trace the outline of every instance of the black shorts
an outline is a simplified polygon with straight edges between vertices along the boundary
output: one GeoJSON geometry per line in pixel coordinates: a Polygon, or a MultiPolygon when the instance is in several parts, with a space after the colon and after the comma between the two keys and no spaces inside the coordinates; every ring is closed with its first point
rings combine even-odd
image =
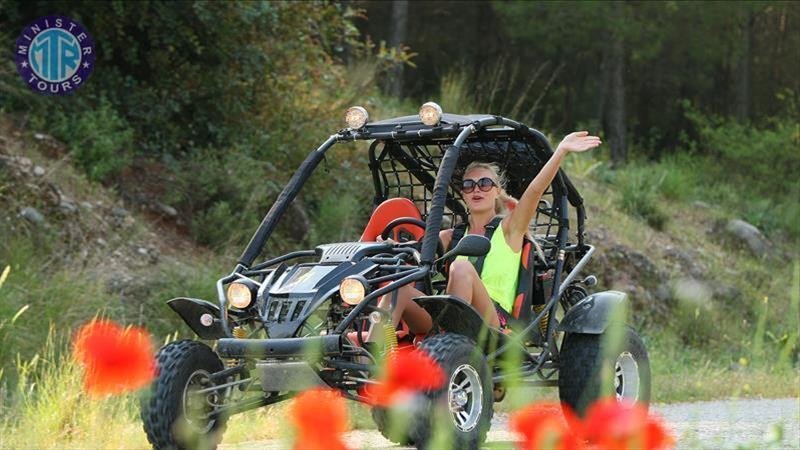
{"type": "Polygon", "coordinates": [[[510,322],[513,318],[500,304],[493,300],[494,305],[497,312],[500,324],[500,329],[505,329],[509,327],[510,322]]]}

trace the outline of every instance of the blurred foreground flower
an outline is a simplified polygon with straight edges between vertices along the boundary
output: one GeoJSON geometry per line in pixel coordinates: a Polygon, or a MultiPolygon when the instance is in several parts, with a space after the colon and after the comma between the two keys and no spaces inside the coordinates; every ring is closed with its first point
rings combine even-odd
{"type": "Polygon", "coordinates": [[[154,349],[149,335],[144,329],[136,327],[123,327],[116,323],[106,320],[94,320],[80,328],[76,336],[73,349],[74,355],[85,367],[84,385],[87,392],[97,395],[110,394],[117,394],[138,389],[150,383],[155,375],[154,349]]]}
{"type": "Polygon", "coordinates": [[[540,402],[528,406],[514,413],[510,420],[510,429],[522,435],[523,440],[518,443],[518,448],[528,450],[576,450],[585,448],[581,435],[582,425],[577,416],[566,407],[562,410],[562,405],[554,402],[540,402]]]}
{"type": "Polygon", "coordinates": [[[296,430],[297,436],[294,449],[299,450],[339,450],[347,448],[341,435],[349,429],[347,410],[345,401],[338,392],[323,388],[316,388],[299,394],[293,401],[290,408],[290,418],[296,430]]]}
{"type": "Polygon", "coordinates": [[[510,421],[510,428],[523,436],[523,440],[516,445],[521,449],[566,450],[574,449],[597,450],[659,450],[672,448],[674,441],[659,418],[649,415],[643,405],[618,401],[614,398],[606,398],[598,401],[589,407],[585,420],[581,422],[567,407],[555,403],[545,402],[532,404],[514,413],[510,421]]]}
{"type": "Polygon", "coordinates": [[[363,393],[373,405],[388,407],[402,401],[407,397],[417,392],[434,390],[439,388],[444,384],[445,376],[440,366],[426,353],[412,347],[400,347],[390,354],[386,360],[384,373],[377,384],[367,385],[363,393]]]}
{"type": "Polygon", "coordinates": [[[644,406],[629,402],[621,402],[613,398],[606,398],[598,401],[588,408],[585,423],[585,437],[594,448],[603,449],[636,449],[657,450],[671,448],[674,444],[674,440],[669,434],[660,419],[648,414],[644,406]]]}

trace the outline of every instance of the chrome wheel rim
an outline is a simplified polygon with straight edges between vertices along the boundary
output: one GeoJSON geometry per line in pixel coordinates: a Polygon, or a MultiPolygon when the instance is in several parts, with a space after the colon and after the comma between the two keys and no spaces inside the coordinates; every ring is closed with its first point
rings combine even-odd
{"type": "Polygon", "coordinates": [[[457,429],[463,432],[469,432],[477,426],[482,410],[482,389],[480,377],[477,372],[471,365],[464,364],[457,367],[450,378],[448,386],[448,404],[453,422],[457,429]]]}
{"type": "Polygon", "coordinates": [[[617,358],[615,364],[614,388],[616,398],[619,400],[625,399],[631,401],[638,401],[640,382],[638,364],[632,354],[626,351],[621,353],[617,358]]]}
{"type": "Polygon", "coordinates": [[[202,389],[208,387],[210,375],[208,371],[200,369],[193,372],[189,377],[184,388],[182,402],[184,420],[195,430],[201,433],[206,433],[210,431],[216,423],[216,419],[212,419],[211,416],[215,409],[213,405],[215,393],[203,394],[196,392],[202,389]]]}

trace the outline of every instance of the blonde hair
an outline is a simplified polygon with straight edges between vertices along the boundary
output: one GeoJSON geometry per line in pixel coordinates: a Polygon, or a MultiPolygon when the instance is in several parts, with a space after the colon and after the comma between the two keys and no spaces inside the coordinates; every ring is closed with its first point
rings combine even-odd
{"type": "Polygon", "coordinates": [[[504,173],[497,164],[477,161],[472,161],[465,169],[463,173],[465,175],[469,172],[475,169],[484,169],[492,172],[493,177],[500,190],[500,194],[495,201],[495,214],[506,214],[517,205],[517,200],[505,192],[506,182],[506,177],[504,173]]]}

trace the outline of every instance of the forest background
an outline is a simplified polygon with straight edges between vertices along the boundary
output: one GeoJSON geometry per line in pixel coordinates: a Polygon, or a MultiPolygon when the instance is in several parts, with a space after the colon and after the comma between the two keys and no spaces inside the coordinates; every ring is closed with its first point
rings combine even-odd
{"type": "MultiPolygon", "coordinates": [[[[230,269],[262,217],[302,159],[330,133],[343,127],[343,110],[356,103],[366,107],[376,119],[413,114],[424,101],[435,100],[448,112],[501,114],[543,130],[555,142],[566,132],[585,128],[604,137],[604,147],[567,163],[590,207],[589,226],[611,254],[593,267],[605,282],[633,290],[636,325],[643,329],[654,360],[656,400],[667,401],[735,395],[798,395],[797,259],[800,236],[800,111],[800,4],[793,2],[374,2],[0,1],[0,40],[8,51],[0,67],[0,191],[0,266],[12,268],[0,295],[0,410],[7,426],[19,427],[45,394],[41,382],[58,359],[74,328],[99,312],[125,322],[144,324],[157,338],[190,334],[163,302],[174,295],[213,298],[213,281],[230,269]],[[93,36],[98,65],[85,85],[71,96],[45,97],[29,91],[16,72],[11,50],[18,33],[36,17],[58,13],[77,19],[93,36]],[[742,219],[759,229],[766,249],[761,253],[724,235],[730,219],[742,219]],[[44,178],[32,176],[33,165],[46,168],[44,178]],[[46,183],[58,186],[53,200],[46,183]]],[[[357,237],[373,206],[364,148],[354,146],[330,156],[322,174],[312,178],[267,249],[267,254],[357,237]]]]}

